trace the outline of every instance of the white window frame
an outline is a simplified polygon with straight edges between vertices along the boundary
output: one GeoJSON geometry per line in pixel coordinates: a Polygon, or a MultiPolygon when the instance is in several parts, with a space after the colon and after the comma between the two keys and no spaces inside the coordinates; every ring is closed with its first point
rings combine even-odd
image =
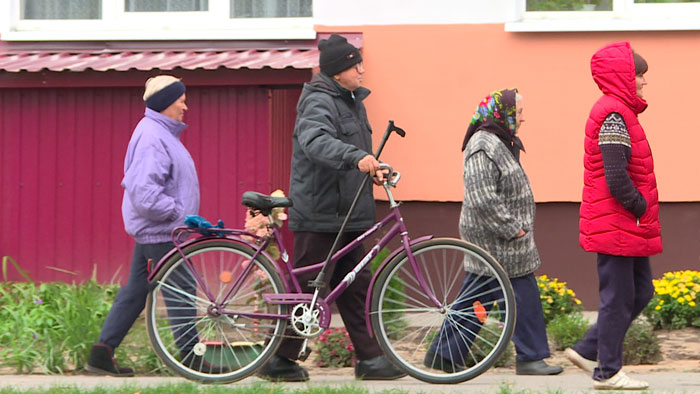
{"type": "Polygon", "coordinates": [[[635,4],[633,0],[613,0],[613,11],[526,11],[526,0],[515,0],[518,20],[506,22],[504,30],[512,32],[598,31],[652,31],[675,30],[700,30],[700,3],[663,3],[635,4]]]}
{"type": "Polygon", "coordinates": [[[286,39],[314,39],[316,34],[312,17],[291,18],[230,18],[230,0],[209,0],[209,11],[179,12],[126,12],[123,0],[102,0],[102,19],[88,20],[20,20],[20,0],[0,0],[0,14],[8,12],[10,16],[9,29],[1,32],[2,41],[63,41],[126,40],[212,40],[261,39],[265,40],[286,39]]]}

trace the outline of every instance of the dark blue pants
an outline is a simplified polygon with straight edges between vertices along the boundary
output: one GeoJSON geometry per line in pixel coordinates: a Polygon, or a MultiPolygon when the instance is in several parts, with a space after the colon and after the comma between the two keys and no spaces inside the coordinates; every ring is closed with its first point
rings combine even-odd
{"type": "Polygon", "coordinates": [[[651,273],[649,257],[628,257],[598,254],[597,259],[597,267],[599,282],[599,306],[597,322],[573,348],[582,356],[591,360],[598,360],[598,367],[594,370],[593,379],[598,380],[607,379],[615,375],[622,367],[623,343],[627,331],[632,321],[641,313],[653,296],[654,290],[651,273]]]}
{"type": "MultiPolygon", "coordinates": [[[[538,286],[533,273],[524,276],[510,279],[515,294],[516,304],[516,324],[513,336],[518,361],[535,361],[550,357],[545,325],[538,286]]],[[[443,357],[457,364],[462,364],[462,360],[467,360],[471,357],[469,353],[469,347],[480,330],[482,325],[476,317],[470,313],[461,318],[445,321],[438,336],[433,342],[433,350],[443,357]]],[[[477,300],[488,310],[492,306],[494,301],[503,297],[502,292],[498,290],[493,292],[487,291],[498,289],[498,282],[490,277],[477,276],[469,274],[463,283],[460,292],[463,300],[454,305],[453,309],[470,309],[477,300]]]]}
{"type": "MultiPolygon", "coordinates": [[[[147,295],[149,291],[147,265],[149,258],[155,264],[175,246],[172,242],[152,244],[135,244],[131,264],[129,278],[127,284],[121,287],[106,319],[97,342],[114,348],[119,346],[138,317],[145,307],[147,295]]],[[[192,324],[182,324],[187,320],[191,320],[196,312],[193,305],[187,301],[183,301],[181,296],[169,296],[165,294],[167,302],[169,318],[177,328],[173,334],[179,347],[183,352],[188,352],[197,342],[197,332],[192,324]]],[[[196,290],[195,284],[189,275],[182,274],[171,276],[177,280],[179,287],[193,295],[196,290]]]]}

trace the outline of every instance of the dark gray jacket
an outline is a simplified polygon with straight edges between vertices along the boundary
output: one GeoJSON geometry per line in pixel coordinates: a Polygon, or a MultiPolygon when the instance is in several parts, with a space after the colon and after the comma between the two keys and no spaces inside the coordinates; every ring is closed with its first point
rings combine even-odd
{"type": "MultiPolygon", "coordinates": [[[[534,238],[535,203],[529,180],[522,167],[496,135],[483,131],[478,131],[470,140],[465,149],[463,171],[465,192],[459,225],[461,237],[487,250],[503,267],[510,277],[517,277],[533,273],[541,264],[534,238]],[[522,228],[527,233],[519,239],[515,237],[522,228]]],[[[466,269],[479,272],[472,267],[469,261],[465,261],[466,269]]]]}
{"type": "MultiPolygon", "coordinates": [[[[289,211],[289,228],[294,231],[327,232],[337,232],[365,175],[357,167],[358,162],[372,151],[371,129],[362,100],[369,96],[370,90],[361,87],[354,92],[354,100],[351,92],[341,87],[330,78],[320,72],[304,85],[297,107],[297,116],[293,138],[292,166],[290,180],[290,195],[294,205],[289,211]]],[[[371,182],[369,180],[345,230],[362,231],[374,225],[375,207],[371,182]]]]}

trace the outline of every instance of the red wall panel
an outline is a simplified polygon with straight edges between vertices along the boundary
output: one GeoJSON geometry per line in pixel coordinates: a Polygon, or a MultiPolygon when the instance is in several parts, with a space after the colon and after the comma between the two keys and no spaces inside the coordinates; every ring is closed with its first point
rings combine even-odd
{"type": "MultiPolygon", "coordinates": [[[[121,214],[123,159],[132,130],[143,114],[142,87],[0,89],[0,256],[11,256],[36,281],[78,281],[89,278],[96,272],[99,281],[123,281],[127,278],[133,240],[124,232],[121,214]]],[[[290,137],[289,116],[296,102],[282,100],[280,105],[271,104],[275,99],[268,88],[254,86],[188,87],[186,122],[189,126],[182,134],[182,140],[191,152],[199,174],[202,200],[200,214],[212,221],[222,218],[228,227],[242,227],[245,211],[240,202],[240,195],[247,190],[270,192],[272,187],[271,155],[290,149],[290,139],[273,148],[270,136],[278,132],[290,137]],[[279,108],[284,126],[272,128],[278,116],[271,116],[270,108],[279,108]]],[[[274,170],[275,180],[288,178],[289,160],[285,157],[287,164],[274,170]]],[[[9,280],[22,279],[13,269],[9,269],[9,280]]]]}

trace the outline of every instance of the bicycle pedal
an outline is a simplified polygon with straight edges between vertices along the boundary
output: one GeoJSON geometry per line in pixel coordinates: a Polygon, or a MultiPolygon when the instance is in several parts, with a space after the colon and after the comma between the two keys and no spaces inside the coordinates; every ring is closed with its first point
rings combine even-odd
{"type": "Polygon", "coordinates": [[[298,359],[303,362],[306,361],[309,356],[313,350],[311,347],[307,347],[307,348],[300,352],[299,357],[298,359]]]}

